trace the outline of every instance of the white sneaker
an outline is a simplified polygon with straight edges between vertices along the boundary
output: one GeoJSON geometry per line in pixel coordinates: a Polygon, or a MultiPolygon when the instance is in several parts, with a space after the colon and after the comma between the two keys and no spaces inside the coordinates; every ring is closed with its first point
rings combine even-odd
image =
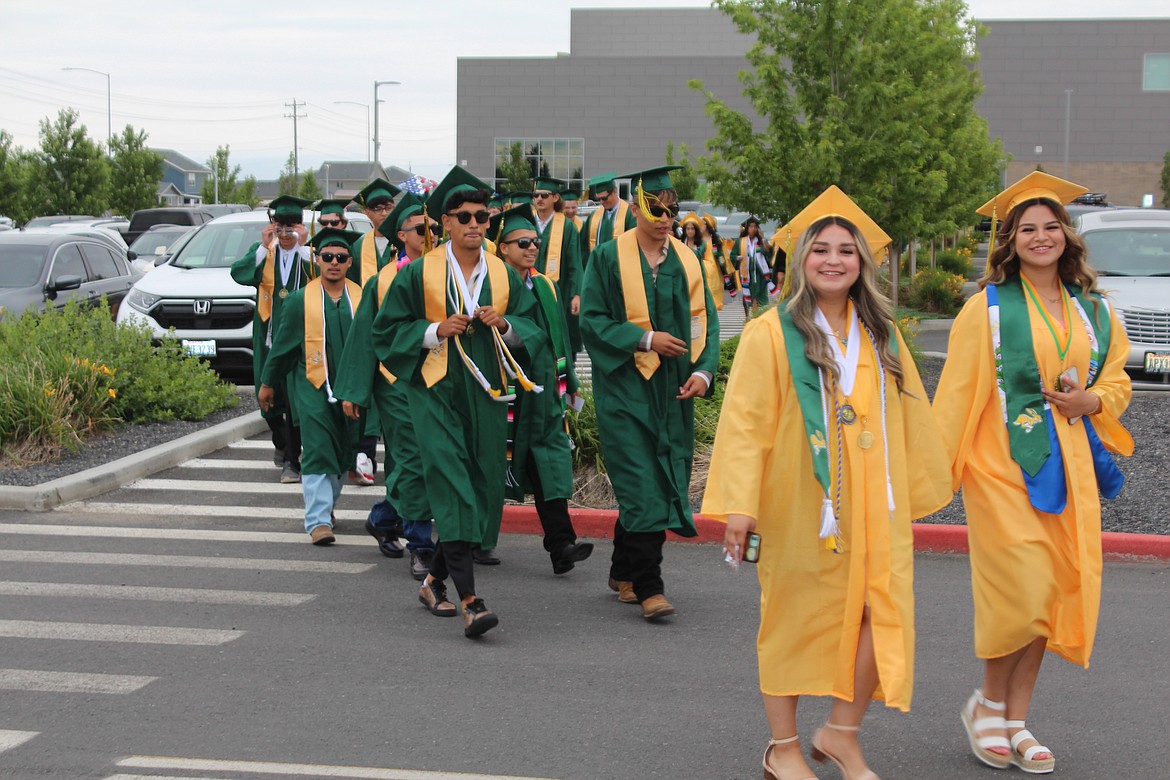
{"type": "Polygon", "coordinates": [[[353,483],[358,485],[367,486],[374,484],[374,472],[375,468],[371,459],[364,453],[358,453],[356,460],[355,471],[351,472],[350,476],[353,483]]]}

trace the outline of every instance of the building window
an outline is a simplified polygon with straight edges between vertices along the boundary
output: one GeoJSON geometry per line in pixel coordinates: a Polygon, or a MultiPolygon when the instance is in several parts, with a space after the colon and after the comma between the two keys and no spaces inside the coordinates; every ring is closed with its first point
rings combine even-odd
{"type": "Polygon", "coordinates": [[[196,173],[187,173],[187,185],[189,189],[196,187],[196,173]]]}
{"type": "Polygon", "coordinates": [[[568,189],[580,192],[584,189],[583,171],[584,167],[584,138],[495,138],[495,178],[493,185],[498,188],[506,178],[502,173],[502,166],[510,160],[512,145],[519,143],[523,157],[529,165],[529,177],[548,176],[566,181],[568,189]]]}
{"type": "Polygon", "coordinates": [[[1143,91],[1170,91],[1170,53],[1148,53],[1144,56],[1143,79],[1143,91]]]}

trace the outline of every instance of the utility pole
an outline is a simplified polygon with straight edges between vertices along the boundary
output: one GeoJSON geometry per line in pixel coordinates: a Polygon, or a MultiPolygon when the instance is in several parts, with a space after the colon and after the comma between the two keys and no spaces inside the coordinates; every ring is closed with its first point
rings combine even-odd
{"type": "Polygon", "coordinates": [[[1071,98],[1074,90],[1070,88],[1064,90],[1066,97],[1065,126],[1064,151],[1064,156],[1063,175],[1066,180],[1069,178],[1069,154],[1070,138],[1071,116],[1071,98]]]}
{"type": "Polygon", "coordinates": [[[299,157],[297,131],[297,122],[298,118],[305,118],[308,114],[298,114],[298,108],[307,105],[303,102],[299,103],[294,96],[292,103],[286,103],[283,105],[292,109],[292,113],[283,115],[286,118],[293,118],[293,124],[294,146],[293,150],[294,164],[294,178],[298,179],[299,186],[299,157]]]}
{"type": "Polygon", "coordinates": [[[375,163],[380,163],[379,114],[379,106],[378,91],[379,87],[385,85],[401,85],[400,81],[379,81],[375,80],[374,85],[373,126],[373,158],[375,163]]]}

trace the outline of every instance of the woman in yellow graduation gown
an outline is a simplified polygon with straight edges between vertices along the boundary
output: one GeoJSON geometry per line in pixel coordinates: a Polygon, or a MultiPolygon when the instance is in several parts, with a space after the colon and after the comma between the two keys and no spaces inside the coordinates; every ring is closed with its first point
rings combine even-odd
{"type": "Polygon", "coordinates": [[[734,562],[743,554],[746,534],[754,529],[762,538],[758,570],[762,594],[758,649],[760,684],[772,737],[764,757],[765,777],[786,780],[813,778],[798,748],[796,713],[799,695],[834,696],[829,722],[813,736],[813,759],[833,759],[848,780],[877,780],[865,765],[856,734],[871,698],[903,711],[909,710],[913,678],[914,636],[912,520],[936,510],[951,499],[944,447],[914,363],[890,319],[891,305],[877,289],[874,256],[891,240],[834,185],[791,221],[792,236],[799,236],[790,275],[795,288],[788,302],[745,326],[725,394],[702,513],[728,523],[724,546],[734,562]]]}
{"type": "Polygon", "coordinates": [[[1099,490],[1113,498],[1121,478],[1105,449],[1131,455],[1134,442],[1118,420],[1131,398],[1130,382],[1123,369],[1129,350],[1125,330],[1096,289],[1096,275],[1062,205],[1086,189],[1040,172],[1028,175],[980,209],[980,213],[1002,220],[979,292],[968,301],[955,322],[934,408],[953,458],[953,487],[962,487],[967,516],[975,614],[975,653],[986,662],[983,686],[971,696],[961,714],[972,751],[983,762],[998,769],[1014,764],[1032,773],[1052,772],[1056,758],[1026,728],[1025,721],[1046,647],[1073,663],[1088,666],[1098,619],[1102,564],[1099,490]]]}

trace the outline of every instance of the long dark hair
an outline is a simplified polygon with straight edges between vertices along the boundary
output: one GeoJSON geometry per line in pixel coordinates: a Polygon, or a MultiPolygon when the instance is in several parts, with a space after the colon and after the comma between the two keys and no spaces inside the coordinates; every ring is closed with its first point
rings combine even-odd
{"type": "Polygon", "coordinates": [[[1061,204],[1046,198],[1033,198],[1017,205],[1000,224],[995,237],[996,245],[989,258],[985,274],[978,282],[981,290],[989,284],[999,284],[1020,273],[1020,261],[1014,246],[1016,236],[1023,213],[1035,204],[1049,207],[1060,223],[1066,240],[1065,249],[1058,261],[1058,274],[1063,282],[1079,286],[1084,293],[1100,292],[1097,287],[1097,273],[1088,262],[1086,246],[1071,224],[1071,219],[1067,211],[1061,204]]]}

